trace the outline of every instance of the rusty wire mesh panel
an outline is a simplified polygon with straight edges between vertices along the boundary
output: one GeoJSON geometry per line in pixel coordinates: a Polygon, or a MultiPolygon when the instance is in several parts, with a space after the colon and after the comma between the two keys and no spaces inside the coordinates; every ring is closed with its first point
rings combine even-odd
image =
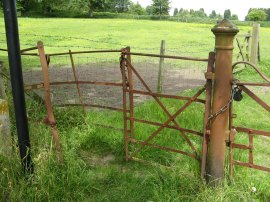
{"type": "MultiPolygon", "coordinates": [[[[197,87],[203,86],[205,83],[205,79],[206,63],[198,61],[192,61],[172,59],[165,59],[161,68],[160,67],[160,57],[144,57],[132,55],[131,58],[132,63],[138,72],[142,77],[146,81],[153,92],[158,92],[158,86],[161,85],[161,89],[160,93],[175,95],[184,93],[185,90],[193,89],[197,87]],[[161,82],[158,81],[161,79],[161,82]]],[[[141,90],[145,89],[141,83],[138,78],[134,78],[135,85],[137,89],[141,90]]],[[[208,56],[208,52],[204,53],[206,59],[208,56]]]]}
{"type": "Polygon", "coordinates": [[[40,59],[38,56],[34,56],[22,55],[22,61],[23,75],[23,79],[26,92],[29,92],[34,94],[36,99],[44,100],[43,78],[42,69],[40,65],[40,59]]]}
{"type": "Polygon", "coordinates": [[[80,97],[81,95],[82,99],[83,105],[90,107],[91,105],[98,106],[121,108],[122,107],[121,82],[121,77],[119,65],[119,53],[107,54],[101,53],[103,54],[84,54],[72,55],[74,63],[74,72],[72,68],[72,64],[70,59],[70,55],[58,56],[52,56],[50,64],[50,77],[55,103],[55,105],[81,105],[80,97]],[[78,88],[76,85],[76,79],[78,82],[78,88]],[[74,73],[77,75],[75,79],[74,73]],[[61,84],[61,83],[67,82],[63,85],[61,84]],[[78,89],[80,90],[80,96],[79,94],[78,89]],[[110,57],[112,59],[106,59],[110,57]],[[60,84],[56,84],[60,82],[60,84]]]}

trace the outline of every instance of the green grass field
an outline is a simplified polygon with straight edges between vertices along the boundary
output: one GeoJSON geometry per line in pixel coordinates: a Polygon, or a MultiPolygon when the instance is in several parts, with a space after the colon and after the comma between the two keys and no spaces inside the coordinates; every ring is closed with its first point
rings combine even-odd
{"type": "MultiPolygon", "coordinates": [[[[35,169],[35,175],[28,180],[22,175],[18,153],[18,148],[14,149],[13,155],[9,158],[0,155],[0,199],[6,201],[150,201],[270,201],[270,174],[263,172],[235,166],[233,179],[226,178],[222,186],[215,188],[208,187],[200,178],[199,171],[199,164],[192,159],[177,154],[154,149],[147,149],[140,153],[139,157],[153,163],[141,163],[136,161],[124,162],[124,152],[123,133],[96,127],[91,123],[100,121],[105,124],[122,127],[122,113],[116,113],[90,111],[85,118],[79,109],[55,109],[64,156],[64,165],[59,165],[56,158],[49,128],[42,123],[46,113],[44,107],[28,99],[27,104],[35,169]],[[256,187],[257,191],[252,193],[252,187],[256,187]]],[[[171,22],[124,20],[57,19],[43,19],[19,18],[22,48],[26,48],[35,44],[37,40],[42,40],[46,46],[46,52],[58,52],[67,51],[71,45],[73,50],[102,49],[119,49],[128,45],[135,51],[151,53],[158,53],[160,41],[165,38],[166,42],[167,53],[186,56],[207,57],[209,51],[213,50],[214,40],[210,25],[190,24],[171,22]],[[60,37],[48,37],[48,35],[54,36],[77,37],[77,40],[60,37]]],[[[247,126],[269,131],[270,116],[245,95],[243,101],[235,104],[235,110],[237,114],[236,125],[247,126]]],[[[203,131],[203,105],[192,105],[178,120],[182,126],[203,131]]],[[[165,120],[165,115],[158,111],[156,103],[152,101],[147,101],[136,108],[135,115],[150,120],[165,120]]],[[[262,62],[259,67],[269,76],[270,56],[269,40],[270,36],[270,28],[262,28],[261,34],[262,62]]],[[[268,139],[255,138],[255,152],[256,163],[269,166],[269,147],[270,143],[268,139]]],[[[161,144],[166,143],[185,149],[189,149],[182,139],[174,136],[173,130],[165,130],[156,141],[161,144]]],[[[250,68],[236,75],[242,80],[251,81],[260,80],[250,68]]],[[[183,102],[162,100],[172,113],[176,111],[183,102]]],[[[146,137],[146,132],[151,132],[153,128],[138,124],[136,131],[142,139],[146,137]]],[[[243,160],[247,158],[247,151],[235,151],[235,158],[243,160]]],[[[266,101],[270,100],[269,91],[258,89],[259,95],[266,101]]],[[[247,143],[247,135],[239,134],[238,142],[247,143]]],[[[25,58],[23,63],[26,70],[29,63],[37,64],[29,58],[25,58]]],[[[201,140],[192,136],[193,141],[199,150],[201,146],[201,140]]],[[[0,33],[0,47],[5,47],[5,36],[0,33]]],[[[247,27],[240,27],[240,34],[244,34],[251,28],[247,27]]],[[[0,60],[7,61],[5,53],[0,53],[0,60]]],[[[1,33],[4,33],[4,22],[0,20],[1,33]]],[[[185,95],[191,95],[195,91],[186,91],[185,95]]]]}

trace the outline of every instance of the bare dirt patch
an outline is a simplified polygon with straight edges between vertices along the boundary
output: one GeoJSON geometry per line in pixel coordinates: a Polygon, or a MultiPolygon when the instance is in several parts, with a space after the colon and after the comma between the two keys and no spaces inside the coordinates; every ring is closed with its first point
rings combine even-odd
{"type": "MultiPolygon", "coordinates": [[[[173,95],[178,94],[188,89],[192,89],[201,86],[205,83],[204,74],[204,70],[193,67],[178,69],[171,66],[165,66],[163,74],[163,92],[166,94],[171,94],[173,95]]],[[[85,104],[92,104],[107,105],[117,107],[122,107],[122,87],[86,85],[80,85],[80,87],[85,104]]],[[[76,70],[79,81],[106,82],[121,82],[121,72],[118,64],[108,64],[99,65],[93,64],[81,65],[76,70]]],[[[52,86],[53,101],[55,105],[68,103],[71,104],[79,103],[79,99],[76,87],[76,85],[61,85],[61,86],[52,86]]],[[[156,92],[158,80],[158,64],[149,64],[141,63],[135,65],[135,68],[153,92],[156,92]]],[[[75,81],[71,67],[55,67],[51,66],[49,71],[50,77],[50,81],[52,82],[75,81]]],[[[26,85],[30,85],[43,82],[43,78],[41,70],[34,70],[30,71],[24,72],[24,81],[26,85]]],[[[136,90],[146,90],[139,79],[134,75],[134,85],[136,90]]],[[[144,96],[135,96],[135,102],[141,102],[147,98],[144,96]]],[[[36,91],[41,95],[44,93],[41,91],[36,91]]]]}

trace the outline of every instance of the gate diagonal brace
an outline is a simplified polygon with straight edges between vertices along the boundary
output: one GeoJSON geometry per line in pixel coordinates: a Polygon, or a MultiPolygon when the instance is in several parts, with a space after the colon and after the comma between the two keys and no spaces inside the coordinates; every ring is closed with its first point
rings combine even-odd
{"type": "Polygon", "coordinates": [[[240,86],[238,87],[242,90],[248,95],[262,107],[269,112],[270,112],[270,106],[267,104],[261,99],[246,87],[244,86],[240,86]]]}
{"type": "Polygon", "coordinates": [[[154,137],[166,127],[170,124],[169,123],[173,121],[179,115],[189,106],[193,103],[195,99],[201,95],[205,90],[205,88],[202,88],[187,102],[174,114],[160,127],[155,131],[143,142],[142,141],[142,145],[137,148],[130,157],[130,159],[134,157],[138,152],[142,150],[144,146],[148,144],[154,137]]]}
{"type": "MultiPolygon", "coordinates": [[[[198,156],[197,152],[194,146],[190,140],[184,132],[180,130],[180,126],[179,125],[175,120],[176,117],[173,118],[173,117],[170,113],[162,103],[158,97],[154,95],[153,94],[153,93],[149,87],[142,78],[139,74],[135,69],[131,63],[130,61],[125,58],[127,64],[138,78],[142,83],[146,89],[157,102],[159,105],[170,118],[171,119],[173,119],[170,122],[172,121],[179,131],[180,133],[188,143],[189,145],[192,149],[196,156],[198,156]]],[[[190,104],[195,101],[193,100],[196,99],[199,95],[198,96],[194,98],[190,98],[192,99],[192,102],[190,104]]],[[[202,90],[202,92],[200,94],[205,90],[205,86],[202,90]]],[[[201,91],[200,89],[199,93],[201,91]]],[[[189,104],[189,101],[188,102],[189,104]]]]}
{"type": "MultiPolygon", "coordinates": [[[[166,127],[170,122],[173,122],[178,129],[180,128],[179,124],[175,121],[175,117],[172,115],[170,113],[162,103],[159,98],[156,97],[151,90],[133,66],[130,61],[125,58],[124,59],[127,64],[138,78],[142,83],[147,90],[151,95],[157,102],[159,105],[169,117],[170,118],[169,121],[166,126],[166,122],[161,128],[161,130],[166,127]]],[[[199,95],[192,97],[180,110],[180,112],[177,116],[183,111],[192,103],[198,98],[205,89],[205,87],[198,92],[200,92],[199,95]]],[[[179,131],[180,133],[188,143],[194,152],[197,157],[197,153],[196,150],[194,146],[190,140],[183,131],[179,131]]],[[[130,159],[136,155],[133,154],[130,158],[130,159]]],[[[154,135],[152,134],[151,136],[156,136],[156,134],[154,135]]],[[[161,131],[156,131],[157,133],[161,131]]],[[[154,137],[150,138],[152,139],[154,137]]]]}
{"type": "MultiPolygon", "coordinates": [[[[142,78],[133,66],[130,61],[126,59],[127,65],[129,65],[131,69],[139,79],[142,83],[146,89],[157,102],[159,105],[164,111],[168,116],[168,117],[172,117],[172,116],[165,106],[163,104],[158,97],[154,95],[152,91],[142,78]]],[[[197,157],[197,153],[196,150],[194,146],[187,136],[186,136],[184,132],[180,130],[180,126],[174,119],[172,120],[174,124],[177,128],[177,130],[179,130],[181,134],[188,143],[194,152],[197,157]]]]}

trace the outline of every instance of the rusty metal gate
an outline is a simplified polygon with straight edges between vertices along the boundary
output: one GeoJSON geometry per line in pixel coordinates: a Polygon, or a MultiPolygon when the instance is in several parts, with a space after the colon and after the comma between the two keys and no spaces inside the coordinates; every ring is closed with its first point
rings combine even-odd
{"type": "MultiPolygon", "coordinates": [[[[45,54],[43,43],[39,42],[36,47],[28,49],[32,50],[38,49],[38,54],[34,53],[23,53],[26,55],[40,58],[42,70],[42,76],[43,82],[37,81],[24,86],[26,91],[40,89],[42,89],[44,96],[44,103],[47,110],[47,116],[44,122],[51,127],[59,159],[62,161],[61,145],[59,140],[56,122],[53,111],[53,106],[82,106],[84,113],[86,107],[94,107],[112,110],[122,111],[124,116],[124,136],[126,160],[130,160],[136,156],[145,146],[177,153],[190,157],[201,163],[202,173],[206,172],[205,171],[207,148],[207,128],[208,118],[211,112],[212,78],[215,59],[215,53],[211,52],[208,58],[204,59],[188,57],[148,54],[131,52],[129,47],[120,50],[106,51],[101,51],[67,52],[63,53],[45,54]],[[131,56],[158,58],[194,62],[196,63],[201,62],[207,66],[206,81],[192,96],[186,96],[174,94],[158,93],[154,92],[139,72],[131,61],[131,56]],[[109,52],[120,53],[120,71],[118,70],[122,77],[122,82],[86,81],[79,80],[75,66],[73,55],[76,54],[108,53],[109,52]],[[120,109],[110,106],[106,106],[86,104],[83,98],[80,84],[89,85],[100,85],[116,87],[122,87],[122,95],[123,105],[120,109]],[[134,97],[137,95],[143,95],[153,98],[160,108],[167,116],[167,119],[164,123],[141,119],[135,116],[134,112],[135,104],[134,97]],[[204,109],[204,116],[200,117],[204,127],[197,131],[189,128],[184,128],[177,122],[176,118],[180,116],[192,103],[197,103],[202,105],[204,109]],[[60,56],[67,55],[70,60],[70,64],[72,68],[73,81],[68,80],[52,81],[49,75],[49,65],[52,63],[51,58],[60,55],[60,56]],[[159,135],[164,129],[168,129],[175,130],[184,140],[188,145],[191,151],[185,151],[175,148],[153,144],[150,142],[159,135]],[[77,104],[64,104],[60,105],[53,102],[51,92],[51,87],[61,85],[76,85],[76,93],[79,98],[77,104]],[[157,127],[157,129],[144,140],[136,139],[135,128],[135,122],[157,127]],[[171,113],[163,103],[161,98],[165,98],[185,102],[175,113],[171,113]],[[195,135],[200,141],[202,148],[196,148],[188,134],[195,135]],[[135,78],[140,82],[144,90],[136,89],[134,83],[135,78]],[[131,152],[130,144],[138,146],[131,152]],[[205,99],[198,97],[205,93],[205,99]]],[[[122,130],[114,127],[108,127],[111,129],[122,130]]],[[[99,124],[100,126],[105,127],[105,125],[99,124]]],[[[202,72],[205,72],[203,67],[202,72]]]]}
{"type": "Polygon", "coordinates": [[[122,50],[120,64],[123,81],[123,93],[124,125],[124,132],[125,146],[126,160],[130,160],[146,147],[150,147],[168,151],[178,153],[193,158],[201,163],[202,173],[204,173],[205,169],[207,149],[206,138],[208,118],[211,112],[211,102],[212,80],[211,76],[214,68],[215,55],[213,52],[209,54],[209,58],[207,59],[190,58],[186,57],[165,56],[150,54],[132,53],[128,48],[122,50]],[[183,96],[163,94],[153,92],[145,80],[144,80],[131,61],[131,56],[135,56],[164,58],[177,60],[198,61],[208,63],[207,73],[205,74],[207,79],[206,84],[191,96],[183,96]],[[134,112],[134,95],[143,95],[151,97],[158,105],[160,110],[167,115],[167,119],[164,123],[137,118],[134,112]],[[205,104],[205,112],[201,119],[202,121],[204,118],[204,130],[202,127],[203,132],[197,131],[188,128],[184,128],[175,120],[179,116],[193,103],[205,104]],[[151,141],[158,136],[164,128],[173,130],[181,136],[189,146],[191,150],[191,152],[179,150],[180,149],[163,146],[151,143],[151,141]],[[137,134],[135,134],[135,123],[141,123],[150,126],[155,126],[156,128],[153,132],[147,135],[148,137],[143,140],[137,139],[137,134]],[[161,100],[163,98],[185,101],[185,103],[174,113],[169,112],[169,111],[161,100]],[[202,151],[199,151],[192,142],[188,134],[193,134],[201,139],[202,147],[202,151]],[[138,90],[134,88],[134,80],[135,76],[146,90],[138,90]],[[205,100],[198,97],[205,92],[206,92],[205,100]],[[131,150],[129,145],[136,145],[135,149],[131,150]]]}
{"type": "MultiPolygon", "coordinates": [[[[248,126],[236,126],[233,121],[236,116],[234,113],[233,106],[231,103],[230,110],[230,123],[229,121],[230,132],[228,144],[229,148],[229,169],[231,177],[233,173],[233,166],[236,165],[263,171],[270,172],[270,166],[260,165],[255,164],[254,152],[254,140],[261,137],[266,139],[264,141],[269,140],[270,136],[270,131],[266,131],[258,130],[251,128],[246,127],[248,126]],[[248,151],[246,161],[240,160],[236,160],[234,154],[235,149],[243,150],[243,151],[248,151]],[[246,144],[239,143],[234,139],[241,133],[247,134],[248,143],[246,144]]],[[[267,88],[269,89],[270,85],[270,79],[265,76],[258,67],[249,62],[238,62],[233,65],[233,68],[240,64],[244,64],[246,67],[250,67],[254,69],[264,82],[260,83],[252,82],[242,82],[234,78],[233,87],[233,93],[232,97],[234,97],[236,101],[240,101],[243,97],[242,98],[242,93],[244,93],[253,100],[260,106],[268,113],[270,112],[270,105],[263,100],[257,95],[253,92],[252,88],[258,87],[267,88]]]]}

